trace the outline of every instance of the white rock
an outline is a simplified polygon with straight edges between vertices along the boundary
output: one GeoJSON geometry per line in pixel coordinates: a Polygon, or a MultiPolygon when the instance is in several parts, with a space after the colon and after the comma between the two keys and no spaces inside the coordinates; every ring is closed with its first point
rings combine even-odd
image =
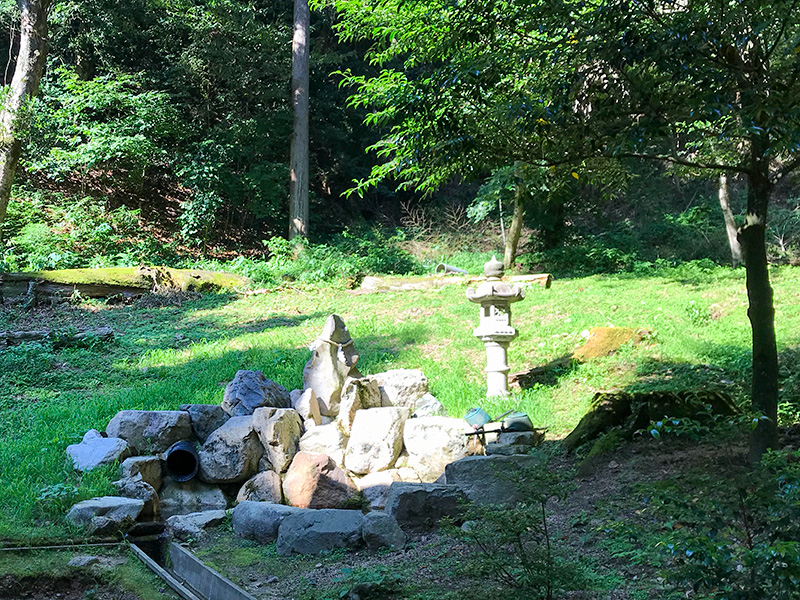
{"type": "Polygon", "coordinates": [[[381,393],[383,406],[400,406],[408,408],[412,415],[416,409],[417,402],[428,392],[428,380],[420,370],[408,369],[395,369],[367,377],[374,380],[378,383],[381,393]]]}
{"type": "Polygon", "coordinates": [[[335,422],[325,425],[320,425],[308,431],[300,438],[299,445],[299,451],[321,453],[326,454],[332,458],[338,466],[343,466],[344,460],[344,451],[347,444],[347,438],[339,429],[335,422]]]}
{"type": "Polygon", "coordinates": [[[292,408],[298,412],[298,413],[304,421],[311,421],[316,425],[321,424],[320,416],[319,404],[314,390],[309,388],[305,390],[295,390],[290,393],[292,408]]]}
{"type": "Polygon", "coordinates": [[[465,420],[457,418],[439,417],[423,417],[408,420],[405,424],[403,438],[405,448],[409,455],[408,466],[415,470],[425,484],[434,482],[443,475],[447,464],[465,457],[469,454],[468,437],[464,434],[474,431],[465,420]]]}
{"type": "Polygon", "coordinates": [[[345,467],[352,472],[360,474],[384,470],[392,467],[400,454],[403,443],[403,428],[409,413],[408,408],[398,407],[387,407],[356,411],[351,434],[345,454],[345,467]]]}
{"type": "Polygon", "coordinates": [[[318,399],[320,415],[334,417],[338,414],[342,388],[347,377],[362,377],[355,366],[358,358],[353,346],[353,341],[343,320],[338,315],[330,315],[319,337],[311,346],[312,357],[305,366],[303,372],[303,387],[314,391],[318,399]]]}
{"type": "Polygon", "coordinates": [[[346,435],[350,435],[350,430],[357,411],[364,409],[382,407],[381,394],[377,382],[368,378],[351,378],[346,380],[342,389],[341,398],[337,420],[340,428],[346,435]]]}
{"type": "Polygon", "coordinates": [[[257,408],[253,415],[253,427],[257,434],[265,451],[265,455],[273,470],[278,473],[284,472],[289,466],[293,458],[298,451],[298,445],[302,431],[302,422],[299,414],[293,409],[257,408]]]}
{"type": "Polygon", "coordinates": [[[253,501],[280,504],[282,500],[282,482],[279,474],[271,470],[260,472],[243,484],[237,495],[236,502],[253,501]]]}
{"type": "Polygon", "coordinates": [[[413,416],[417,418],[431,416],[447,416],[447,412],[443,405],[430,393],[426,393],[417,401],[415,410],[413,416]]]}
{"type": "Polygon", "coordinates": [[[66,450],[67,455],[72,459],[74,469],[80,471],[88,471],[103,465],[112,464],[116,461],[124,460],[133,453],[129,443],[122,439],[115,437],[104,438],[97,430],[91,429],[83,436],[82,441],[78,444],[69,445],[66,450]]]}

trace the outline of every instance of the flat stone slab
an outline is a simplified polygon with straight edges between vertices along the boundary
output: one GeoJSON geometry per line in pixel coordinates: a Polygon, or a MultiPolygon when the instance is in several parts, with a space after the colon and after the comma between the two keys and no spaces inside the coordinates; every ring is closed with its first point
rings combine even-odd
{"type": "Polygon", "coordinates": [[[224,520],[226,516],[226,510],[209,510],[181,515],[173,515],[167,519],[167,525],[174,538],[183,541],[188,541],[191,539],[198,539],[204,536],[206,529],[220,525],[224,520]]]}
{"type": "Polygon", "coordinates": [[[440,520],[445,517],[450,517],[459,522],[464,511],[463,504],[467,498],[462,490],[456,486],[442,484],[397,482],[392,484],[386,504],[386,513],[394,517],[404,530],[429,530],[437,527],[440,520]]]}
{"type": "Polygon", "coordinates": [[[533,469],[541,466],[542,458],[535,456],[521,455],[509,456],[494,455],[490,456],[475,456],[464,458],[447,465],[445,472],[446,484],[456,486],[462,490],[470,501],[480,504],[494,504],[506,506],[512,506],[525,499],[523,494],[513,479],[517,475],[523,474],[527,469],[533,469]]]}
{"type": "Polygon", "coordinates": [[[288,556],[292,554],[313,555],[338,548],[357,548],[363,545],[362,532],[364,517],[360,511],[335,509],[304,509],[286,516],[281,522],[278,530],[277,553],[282,556],[288,556]]]}
{"type": "Polygon", "coordinates": [[[76,503],[67,514],[66,519],[71,524],[88,529],[93,532],[110,532],[115,530],[132,526],[144,507],[145,501],[137,499],[113,496],[105,496],[86,500],[76,503]]]}
{"type": "Polygon", "coordinates": [[[235,533],[240,537],[262,543],[273,543],[277,538],[280,523],[288,516],[304,510],[296,507],[264,502],[242,501],[231,511],[232,517],[232,526],[235,533]]]}

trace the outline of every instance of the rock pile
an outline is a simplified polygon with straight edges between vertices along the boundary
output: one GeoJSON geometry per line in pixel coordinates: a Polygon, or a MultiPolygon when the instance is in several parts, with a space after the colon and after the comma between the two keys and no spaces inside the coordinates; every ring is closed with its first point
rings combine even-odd
{"type": "MultiPolygon", "coordinates": [[[[123,410],[107,426],[105,435],[92,430],[67,450],[75,468],[84,471],[121,460],[121,479],[115,483],[119,495],[77,503],[67,515],[71,523],[97,531],[123,529],[134,521],[159,518],[161,512],[174,514],[167,522],[175,537],[199,537],[205,528],[221,522],[220,511],[235,503],[232,526],[241,536],[262,541],[277,541],[280,554],[313,553],[329,548],[404,544],[406,531],[430,528],[441,516],[459,517],[462,500],[474,493],[473,469],[454,470],[454,478],[467,481],[467,489],[445,483],[445,473],[455,461],[512,458],[498,456],[465,458],[477,451],[464,434],[472,430],[463,419],[447,417],[441,404],[428,392],[428,380],[420,370],[400,369],[364,377],[358,370],[354,343],[342,319],[332,314],[311,349],[312,355],[303,372],[304,389],[290,392],[258,371],[239,371],[227,386],[221,405],[182,405],[178,411],[123,410]],[[197,443],[198,476],[184,483],[164,474],[165,454],[173,444],[187,440],[197,443]],[[357,509],[383,511],[366,515],[357,509]]],[[[498,469],[486,467],[480,475],[491,482],[498,469]]],[[[480,494],[492,498],[490,482],[480,494]]]]}

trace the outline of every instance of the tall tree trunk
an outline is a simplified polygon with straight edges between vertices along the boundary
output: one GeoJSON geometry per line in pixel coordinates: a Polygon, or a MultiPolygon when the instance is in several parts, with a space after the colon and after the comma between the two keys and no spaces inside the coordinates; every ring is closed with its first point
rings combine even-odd
{"type": "Polygon", "coordinates": [[[769,279],[765,239],[768,205],[772,189],[769,179],[767,162],[757,140],[753,145],[753,165],[748,178],[747,214],[745,223],[739,230],[738,239],[743,250],[746,272],[746,284],[749,302],[748,315],[751,324],[753,349],[751,401],[754,411],[766,418],[760,418],[751,436],[750,451],[750,463],[757,463],[765,451],[777,445],[778,367],[778,361],[774,322],[773,293],[769,279]]]}
{"type": "Polygon", "coordinates": [[[507,271],[514,265],[517,253],[517,249],[522,229],[524,213],[524,193],[522,184],[518,184],[515,191],[514,202],[514,210],[511,224],[506,233],[506,237],[504,251],[504,267],[507,271]]]}
{"type": "Polygon", "coordinates": [[[48,44],[47,35],[47,16],[50,0],[17,0],[21,13],[21,30],[18,57],[11,85],[0,115],[0,226],[4,221],[22,146],[22,141],[29,123],[29,101],[37,94],[46,58],[48,44]]]}
{"type": "Polygon", "coordinates": [[[290,216],[289,239],[298,236],[306,237],[308,232],[309,210],[308,188],[309,182],[309,45],[310,12],[307,0],[294,0],[294,30],[292,48],[293,63],[292,82],[292,94],[295,117],[291,148],[290,216]]]}
{"type": "Polygon", "coordinates": [[[737,267],[743,260],[742,249],[738,239],[736,225],[732,210],[730,206],[730,185],[727,173],[721,173],[719,177],[719,185],[718,196],[723,216],[728,239],[733,267],[737,267]]]}

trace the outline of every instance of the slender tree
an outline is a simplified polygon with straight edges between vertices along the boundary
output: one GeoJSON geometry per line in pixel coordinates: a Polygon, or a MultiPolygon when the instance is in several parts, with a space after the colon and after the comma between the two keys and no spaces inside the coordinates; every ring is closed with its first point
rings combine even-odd
{"type": "Polygon", "coordinates": [[[765,240],[768,209],[775,185],[800,165],[800,0],[690,0],[508,0],[451,2],[444,0],[333,0],[344,16],[339,29],[346,38],[372,38],[375,60],[387,66],[377,78],[348,77],[358,89],[354,102],[372,107],[371,121],[384,125],[390,133],[374,147],[385,160],[364,185],[397,173],[414,187],[433,187],[453,176],[485,165],[486,155],[550,166],[578,165],[585,160],[635,158],[660,161],[691,168],[740,175],[747,185],[746,219],[737,235],[745,260],[753,353],[751,404],[759,415],[750,444],[753,462],[777,442],[778,365],[772,289],[769,280],[765,240]]]}
{"type": "Polygon", "coordinates": [[[47,14],[51,0],[18,0],[18,5],[21,13],[19,45],[14,74],[0,113],[0,226],[4,221],[13,183],[21,152],[23,139],[28,128],[30,101],[38,92],[48,48],[47,14]]]}
{"type": "Polygon", "coordinates": [[[290,214],[289,239],[299,236],[306,237],[308,233],[309,209],[308,191],[309,187],[309,43],[310,13],[308,0],[294,0],[294,28],[292,48],[292,98],[294,109],[294,127],[291,148],[290,214]]]}

